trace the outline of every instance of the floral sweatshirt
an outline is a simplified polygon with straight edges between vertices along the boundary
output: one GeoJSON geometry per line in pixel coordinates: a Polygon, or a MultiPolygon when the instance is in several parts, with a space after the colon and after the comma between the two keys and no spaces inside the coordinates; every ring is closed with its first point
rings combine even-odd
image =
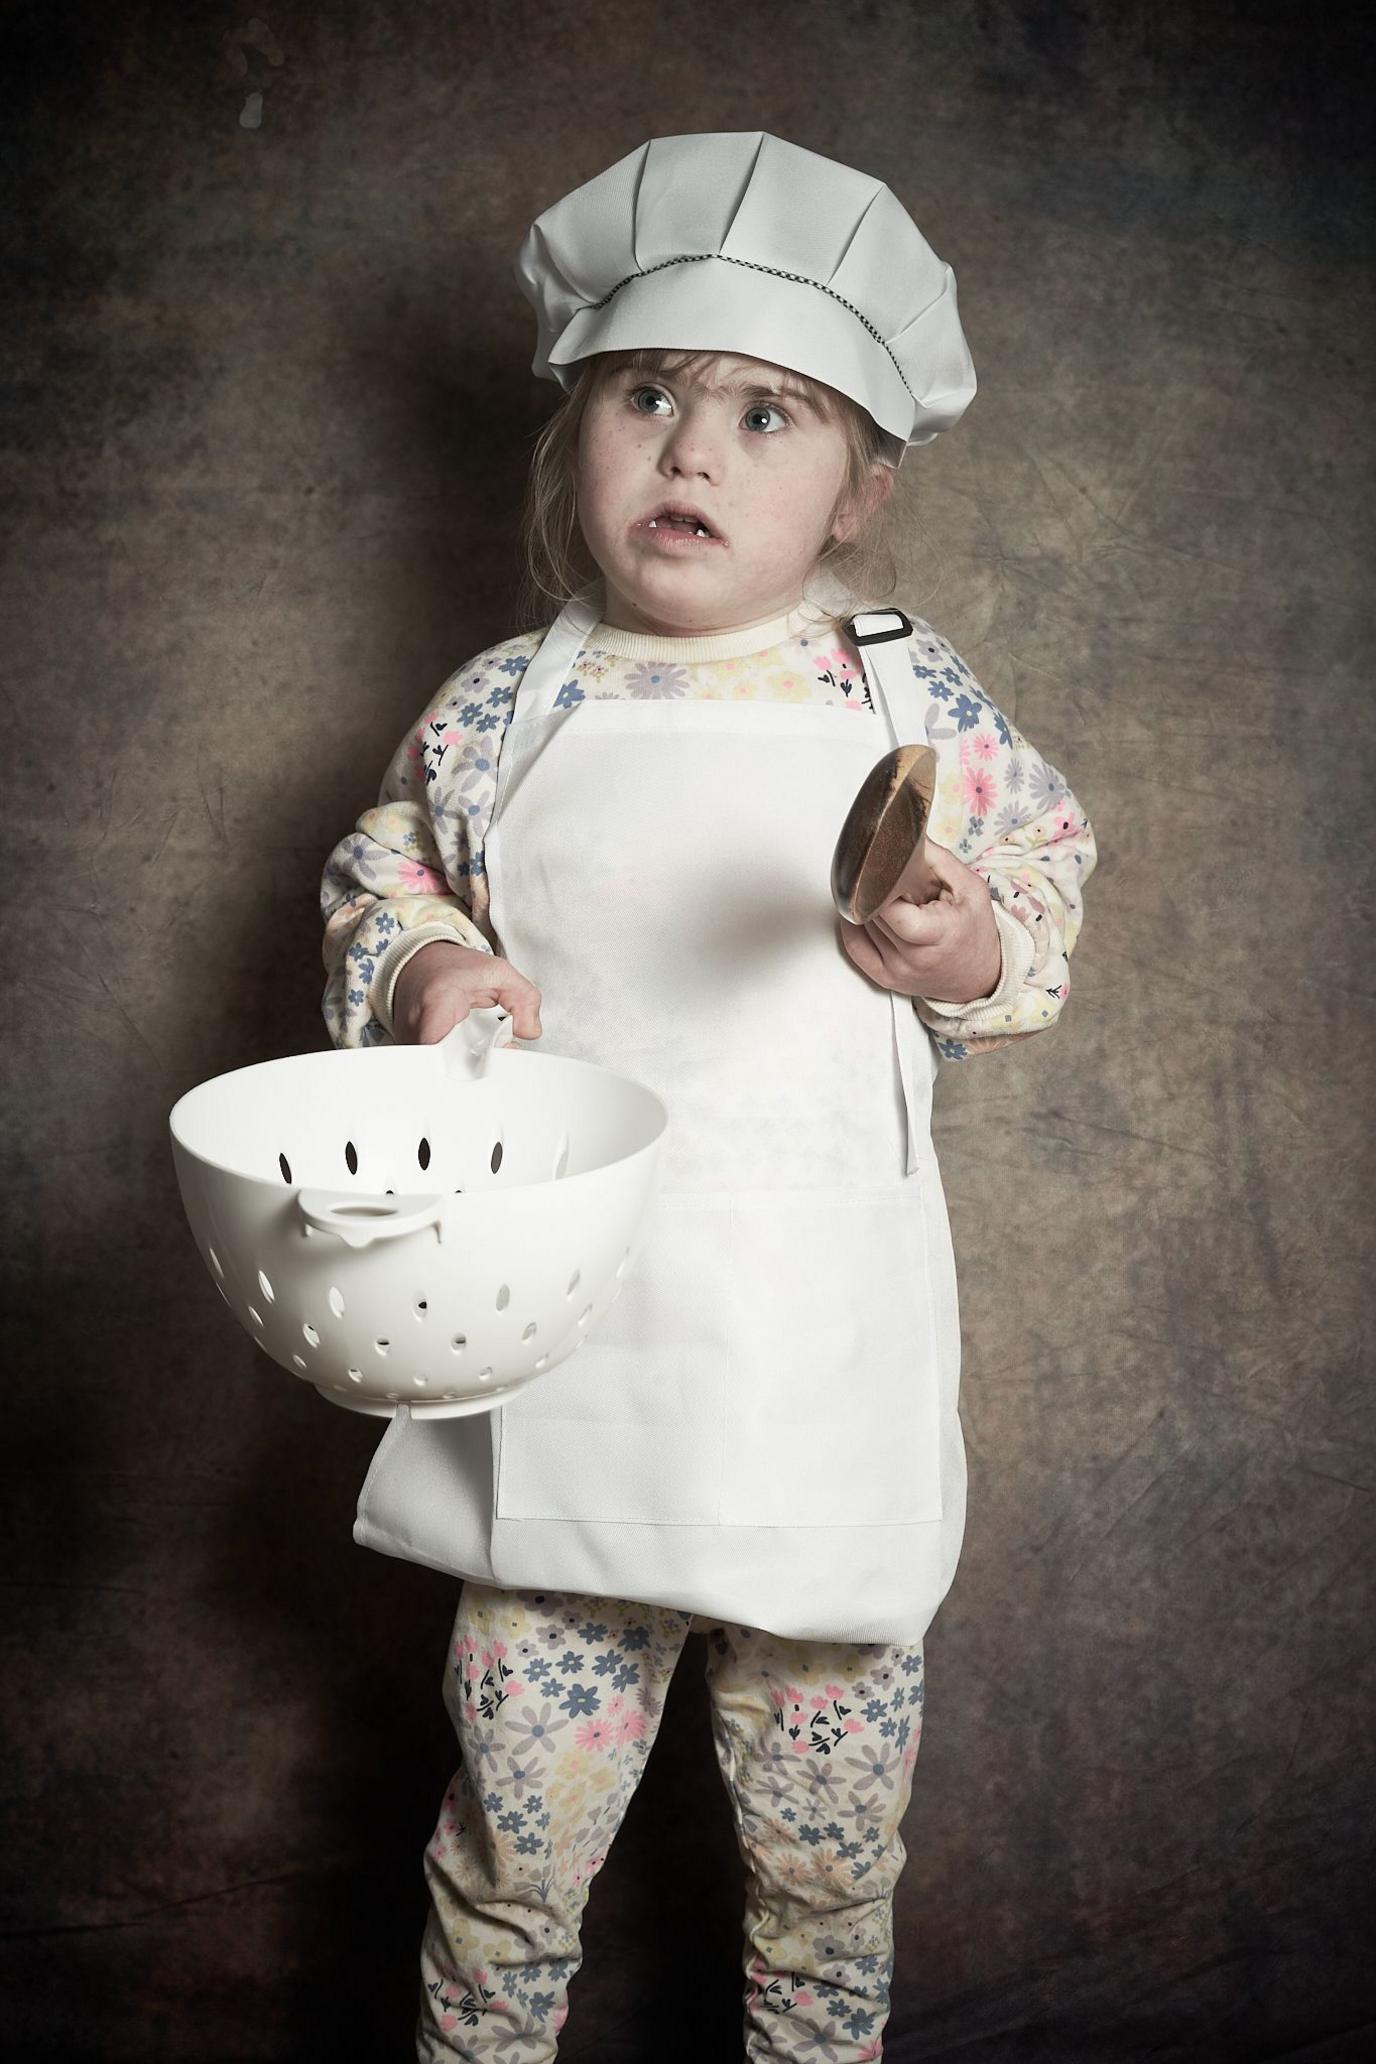
{"type": "MultiPolygon", "coordinates": [[[[400,744],[383,781],[378,801],[329,855],[322,882],[326,1024],[336,1046],[365,1046],[391,1038],[391,993],[404,960],[433,938],[455,939],[484,952],[500,950],[489,918],[483,847],[495,797],[498,758],[519,680],[544,635],[536,629],[489,648],[453,673],[400,744]]],[[[962,1004],[912,999],[944,1058],[957,1060],[1000,1047],[1054,1024],[1069,994],[1068,959],[1082,924],[1082,889],[1096,862],[1094,832],[1062,776],[1001,713],[945,639],[915,617],[911,664],[928,694],[928,742],[936,749],[939,769],[927,835],[977,871],[989,885],[1002,948],[1001,976],[989,996],[962,1004]]],[[[664,638],[597,625],[556,701],[563,707],[587,698],[759,698],[873,708],[859,653],[833,619],[807,603],[785,616],[741,632],[664,638]]],[[[539,969],[520,970],[538,984],[539,969]]]]}

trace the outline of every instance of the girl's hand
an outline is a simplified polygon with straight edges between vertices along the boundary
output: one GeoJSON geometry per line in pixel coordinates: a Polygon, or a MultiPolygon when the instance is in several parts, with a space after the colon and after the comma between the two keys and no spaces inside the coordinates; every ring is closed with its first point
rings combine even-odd
{"type": "Polygon", "coordinates": [[[474,1009],[501,1005],[510,1013],[514,1037],[534,1040],[542,1035],[539,1013],[541,991],[505,959],[458,943],[434,940],[419,949],[403,966],[394,986],[392,1004],[394,1036],[399,1043],[432,1043],[441,1039],[474,1009]]]}
{"type": "Polygon", "coordinates": [[[1002,952],[989,889],[983,878],[943,847],[926,840],[924,853],[943,886],[939,898],[921,905],[897,896],[862,927],[839,918],[845,951],[859,969],[881,987],[934,1001],[964,1003],[988,996],[998,984],[1002,968],[1002,952]]]}

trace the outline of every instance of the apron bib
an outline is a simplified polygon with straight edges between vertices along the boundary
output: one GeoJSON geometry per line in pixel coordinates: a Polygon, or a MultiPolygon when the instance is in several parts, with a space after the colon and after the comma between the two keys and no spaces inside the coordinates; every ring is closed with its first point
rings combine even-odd
{"type": "Polygon", "coordinates": [[[860,782],[890,745],[924,737],[924,709],[895,612],[856,619],[891,642],[862,647],[876,711],[752,701],[601,700],[572,692],[569,671],[599,615],[582,599],[565,607],[523,674],[502,748],[485,860],[498,950],[542,989],[543,1048],[625,1072],[657,1091],[671,1112],[646,1236],[616,1302],[574,1356],[486,1419],[391,1423],[365,1485],[356,1539],[488,1582],[629,1597],[813,1638],[918,1639],[951,1578],[963,1517],[964,1466],[955,1408],[960,1336],[949,1231],[929,1129],[935,1048],[908,1000],[867,982],[843,951],[827,880],[833,842],[860,782]]]}

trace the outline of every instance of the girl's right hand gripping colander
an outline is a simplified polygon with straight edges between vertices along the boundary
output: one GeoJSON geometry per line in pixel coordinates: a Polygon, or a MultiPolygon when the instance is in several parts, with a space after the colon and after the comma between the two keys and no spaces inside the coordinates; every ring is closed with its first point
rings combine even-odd
{"type": "Polygon", "coordinates": [[[250,1066],[213,1079],[183,1095],[169,1115],[174,1159],[186,1213],[213,1280],[243,1327],[274,1360],[340,1406],[388,1416],[404,1401],[415,1416],[447,1417],[489,1410],[571,1354],[612,1304],[636,1253],[656,1178],[667,1107],[647,1086],[591,1063],[511,1047],[510,1018],[494,1011],[475,1011],[437,1044],[323,1051],[250,1066]]]}

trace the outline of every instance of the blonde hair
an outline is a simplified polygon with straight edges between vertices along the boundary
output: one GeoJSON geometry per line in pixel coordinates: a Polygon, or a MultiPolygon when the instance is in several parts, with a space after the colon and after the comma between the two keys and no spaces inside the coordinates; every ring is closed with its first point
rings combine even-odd
{"type": "MultiPolygon", "coordinates": [[[[517,602],[520,631],[543,626],[570,599],[601,580],[601,574],[583,538],[576,511],[576,454],[582,418],[589,404],[616,372],[628,366],[649,375],[674,374],[720,353],[642,348],[596,354],[582,364],[575,383],[537,434],[523,504],[520,529],[523,571],[517,602]]],[[[890,545],[889,496],[878,500],[849,541],[829,540],[817,564],[845,582],[852,592],[875,604],[889,599],[897,585],[897,571],[890,545]]],[[[841,392],[800,373],[791,373],[825,421],[841,424],[848,460],[836,507],[851,497],[862,510],[877,463],[884,458],[881,434],[868,412],[841,392]]]]}

